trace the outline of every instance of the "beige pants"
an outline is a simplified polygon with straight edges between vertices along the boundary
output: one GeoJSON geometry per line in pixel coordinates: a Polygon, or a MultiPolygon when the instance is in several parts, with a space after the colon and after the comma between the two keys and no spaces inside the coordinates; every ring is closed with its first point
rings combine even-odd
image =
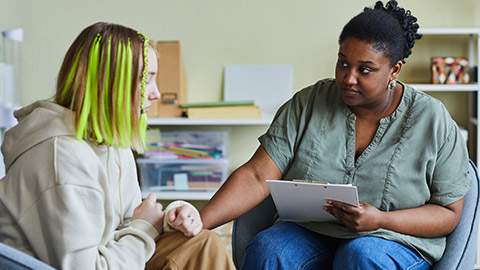
{"type": "Polygon", "coordinates": [[[181,270],[185,269],[206,270],[223,270],[236,269],[228,254],[225,245],[220,239],[216,233],[208,230],[202,230],[197,236],[190,238],[186,237],[180,232],[169,232],[161,234],[156,240],[156,250],[153,256],[146,264],[146,269],[170,269],[181,270]]]}

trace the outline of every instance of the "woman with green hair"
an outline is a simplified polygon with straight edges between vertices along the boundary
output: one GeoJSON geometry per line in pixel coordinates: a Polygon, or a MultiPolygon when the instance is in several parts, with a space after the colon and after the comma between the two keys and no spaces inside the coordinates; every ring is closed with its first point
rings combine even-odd
{"type": "Polygon", "coordinates": [[[203,225],[197,209],[187,202],[177,201],[170,203],[164,211],[152,192],[142,203],[134,158],[131,149],[142,154],[145,141],[146,114],[153,100],[160,97],[155,81],[157,70],[157,58],[145,35],[124,26],[106,23],[96,23],[83,30],[73,43],[67,52],[59,73],[55,101],[44,100],[36,102],[14,113],[19,123],[7,132],[2,147],[6,168],[6,175],[0,182],[0,241],[25,252],[59,269],[171,269],[172,265],[185,269],[234,269],[222,242],[215,233],[202,229],[203,225]]]}

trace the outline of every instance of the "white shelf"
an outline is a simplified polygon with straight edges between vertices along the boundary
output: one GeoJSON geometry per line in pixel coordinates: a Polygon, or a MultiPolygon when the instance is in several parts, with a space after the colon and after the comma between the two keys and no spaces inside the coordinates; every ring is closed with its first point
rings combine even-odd
{"type": "MultiPolygon", "coordinates": [[[[469,41],[468,50],[468,56],[471,66],[480,65],[480,28],[420,28],[419,33],[426,35],[463,35],[468,36],[469,41]]],[[[480,91],[480,86],[479,82],[474,84],[456,85],[444,85],[420,84],[412,85],[412,87],[422,91],[438,91],[461,92],[471,92],[480,91]]],[[[477,100],[477,107],[476,111],[470,112],[472,114],[469,119],[470,125],[473,125],[473,129],[476,130],[477,138],[470,138],[475,142],[476,146],[474,150],[476,153],[476,164],[479,165],[480,159],[480,128],[478,125],[478,119],[480,116],[480,93],[478,93],[476,98],[477,100]]],[[[475,264],[475,269],[480,269],[480,241],[477,241],[475,264]]],[[[480,78],[480,70],[477,70],[477,78],[480,78]]],[[[480,240],[480,233],[476,238],[480,240]]]]}
{"type": "MultiPolygon", "coordinates": [[[[446,36],[447,35],[462,35],[468,37],[468,58],[472,67],[475,65],[480,65],[480,28],[470,28],[466,27],[462,28],[449,28],[442,27],[438,28],[420,28],[418,32],[425,36],[432,35],[446,36]]],[[[412,87],[425,92],[432,91],[442,91],[455,93],[456,92],[475,92],[480,91],[480,85],[478,82],[473,84],[444,85],[432,84],[411,84],[412,87]]],[[[480,135],[480,127],[476,123],[477,119],[480,118],[480,108],[479,106],[476,111],[470,112],[473,116],[470,120],[470,123],[473,124],[473,128],[476,130],[476,134],[480,135]],[[471,119],[476,119],[473,122],[471,119]]],[[[470,149],[476,153],[476,158],[475,163],[480,165],[480,136],[470,138],[475,142],[475,149],[470,149]]],[[[438,46],[448,46],[448,38],[446,42],[442,41],[445,44],[438,44],[438,46]]],[[[477,104],[480,106],[480,92],[477,96],[477,104]]],[[[480,70],[477,70],[477,78],[480,78],[480,70]]],[[[480,247],[478,253],[480,264],[480,247]]]]}
{"type": "Polygon", "coordinates": [[[479,84],[458,84],[454,85],[442,84],[409,84],[409,85],[418,90],[425,91],[438,91],[459,92],[465,92],[478,91],[479,89],[479,84]]]}
{"type": "Polygon", "coordinates": [[[419,28],[419,33],[427,35],[475,35],[479,35],[480,33],[480,29],[478,28],[419,28]]]}
{"type": "Polygon", "coordinates": [[[150,117],[146,120],[148,125],[186,125],[184,126],[191,125],[269,125],[273,119],[273,117],[254,118],[230,119],[192,119],[180,117],[150,117]]]}
{"type": "MultiPolygon", "coordinates": [[[[156,195],[158,200],[209,200],[212,198],[216,191],[194,191],[186,192],[188,191],[183,192],[175,191],[164,191],[160,192],[154,192],[156,195]]],[[[146,192],[142,191],[142,198],[145,199],[148,195],[148,194],[152,192],[146,192]]]]}

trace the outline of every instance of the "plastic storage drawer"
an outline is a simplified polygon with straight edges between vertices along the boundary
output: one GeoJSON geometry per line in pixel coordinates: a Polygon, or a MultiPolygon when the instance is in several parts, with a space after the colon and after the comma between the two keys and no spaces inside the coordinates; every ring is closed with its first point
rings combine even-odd
{"type": "Polygon", "coordinates": [[[189,160],[164,160],[141,158],[136,160],[139,167],[142,192],[166,192],[179,191],[183,192],[188,191],[209,191],[218,189],[228,176],[229,159],[197,160],[193,159],[189,160]]]}

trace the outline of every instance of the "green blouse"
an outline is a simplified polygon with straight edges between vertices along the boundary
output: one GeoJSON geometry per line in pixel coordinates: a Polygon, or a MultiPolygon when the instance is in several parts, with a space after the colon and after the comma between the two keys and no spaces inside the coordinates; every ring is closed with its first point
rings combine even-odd
{"type": "MultiPolygon", "coordinates": [[[[334,79],[325,79],[298,92],[280,108],[267,132],[259,138],[260,143],[282,172],[284,179],[303,179],[325,181],[332,183],[351,184],[357,186],[360,201],[370,204],[383,211],[391,211],[418,207],[428,203],[445,206],[462,198],[472,185],[468,172],[468,156],[465,143],[457,126],[441,102],[405,84],[402,100],[396,110],[389,116],[380,120],[380,124],[372,142],[355,161],[355,121],[356,117],[342,101],[337,91],[334,79]]],[[[382,229],[372,231],[356,233],[337,223],[327,223],[309,222],[298,224],[319,233],[339,238],[353,238],[363,236],[375,236],[398,242],[416,250],[431,264],[441,258],[445,248],[446,237],[425,238],[402,234],[382,229]]]]}

